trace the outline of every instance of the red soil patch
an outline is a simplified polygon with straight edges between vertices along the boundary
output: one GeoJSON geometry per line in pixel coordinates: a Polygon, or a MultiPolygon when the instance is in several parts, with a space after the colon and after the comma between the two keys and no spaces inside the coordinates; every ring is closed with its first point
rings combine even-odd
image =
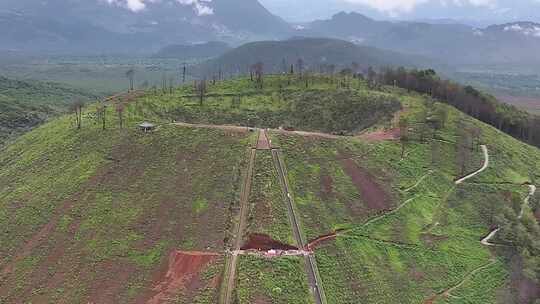
{"type": "Polygon", "coordinates": [[[380,130],[367,133],[360,135],[359,137],[365,140],[372,141],[373,141],[396,140],[400,138],[400,129],[398,128],[392,128],[394,129],[386,130],[380,130]]]}
{"type": "Polygon", "coordinates": [[[156,282],[155,286],[152,290],[152,294],[142,303],[155,304],[166,303],[174,299],[181,292],[186,289],[189,290],[197,289],[197,286],[200,285],[199,275],[206,265],[216,259],[220,255],[215,253],[201,252],[195,252],[173,251],[170,255],[166,271],[162,274],[156,282]]]}
{"type": "Polygon", "coordinates": [[[379,211],[389,210],[392,206],[391,198],[381,185],[376,182],[374,177],[363,169],[359,167],[355,161],[351,159],[342,159],[341,163],[347,175],[351,178],[353,183],[359,191],[362,197],[369,209],[379,211]]]}
{"type": "Polygon", "coordinates": [[[337,230],[337,231],[327,234],[320,236],[310,241],[309,242],[306,246],[306,250],[308,251],[312,251],[321,244],[327,241],[335,239],[337,237],[337,233],[342,230],[337,230]]]}
{"type": "Polygon", "coordinates": [[[435,296],[432,296],[423,302],[423,304],[434,304],[436,299],[437,299],[437,295],[433,295],[435,296]]]}
{"type": "Polygon", "coordinates": [[[298,248],[272,239],[269,235],[263,234],[254,233],[249,235],[248,240],[241,248],[241,250],[251,250],[268,251],[273,249],[286,251],[289,250],[298,250],[298,248]]]}

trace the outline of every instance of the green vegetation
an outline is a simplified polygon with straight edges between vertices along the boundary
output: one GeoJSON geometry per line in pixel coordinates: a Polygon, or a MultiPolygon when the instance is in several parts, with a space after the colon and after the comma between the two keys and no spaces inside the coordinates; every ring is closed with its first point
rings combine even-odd
{"type": "MultiPolygon", "coordinates": [[[[538,196],[533,197],[520,220],[518,216],[528,188],[523,183],[540,184],[540,153],[534,148],[431,98],[397,88],[381,86],[343,74],[335,77],[306,75],[264,76],[262,81],[243,79],[163,90],[149,89],[143,95],[120,100],[124,112],[117,112],[118,104],[94,104],[83,107],[82,128],[78,130],[71,115],[60,117],[24,135],[4,149],[0,157],[0,244],[0,302],[19,302],[126,303],[147,298],[168,259],[176,250],[221,253],[230,245],[232,222],[236,217],[242,174],[246,167],[248,147],[254,143],[256,132],[175,125],[170,121],[245,125],[276,128],[282,126],[306,130],[360,135],[301,134],[270,129],[271,142],[282,149],[297,215],[306,240],[340,229],[337,239],[324,241],[314,252],[329,303],[413,303],[498,303],[532,302],[534,294],[517,294],[521,284],[536,284],[538,277],[538,241],[540,229],[531,212],[538,209],[538,196]],[[490,161],[487,170],[459,185],[454,180],[481,167],[484,160],[479,144],[488,146],[490,161]],[[488,247],[479,242],[497,225],[502,229],[492,241],[509,246],[488,247]],[[368,136],[374,132],[394,134],[397,130],[403,135],[400,141],[368,136]],[[156,130],[146,133],[135,128],[142,120],[157,123],[156,130]]],[[[247,255],[239,257],[236,297],[239,303],[312,303],[302,257],[281,257],[270,259],[247,255]]],[[[253,175],[248,232],[261,232],[287,243],[293,243],[285,205],[270,151],[258,151],[253,175]]],[[[200,269],[193,269],[195,284],[183,286],[173,298],[180,303],[214,303],[224,262],[222,255],[200,269]]],[[[190,256],[188,265],[197,265],[197,257],[190,256]]]]}
{"type": "MultiPolygon", "coordinates": [[[[523,200],[526,189],[521,183],[539,181],[540,155],[537,150],[444,105],[432,102],[419,95],[408,95],[401,100],[405,110],[401,115],[409,120],[409,139],[405,144],[405,157],[401,159],[401,144],[396,141],[365,142],[353,139],[300,138],[296,136],[277,135],[281,147],[284,151],[295,201],[306,235],[311,238],[335,229],[345,228],[335,242],[331,241],[315,252],[329,303],[350,303],[360,298],[367,303],[394,303],[398,298],[400,303],[422,303],[434,296],[435,303],[496,303],[499,294],[509,294],[508,298],[517,299],[514,278],[525,276],[534,269],[536,261],[531,253],[521,255],[529,265],[518,269],[509,265],[508,256],[520,257],[521,247],[511,253],[496,252],[495,263],[491,251],[479,242],[499,220],[509,202],[509,197],[517,197],[518,202],[523,200]],[[373,172],[372,179],[386,185],[386,189],[399,199],[397,211],[379,213],[368,210],[355,218],[350,206],[364,206],[363,194],[353,187],[353,181],[343,171],[343,156],[351,157],[366,171],[373,172]],[[458,147],[463,129],[472,130],[481,129],[481,143],[487,144],[490,155],[490,165],[488,169],[465,184],[456,187],[453,182],[461,173],[462,153],[458,147]],[[447,114],[442,128],[428,121],[435,119],[439,108],[445,108],[447,114]],[[466,298],[441,297],[435,296],[457,286],[450,294],[466,298]],[[491,275],[489,280],[480,279],[487,274],[491,275]]],[[[466,161],[465,172],[471,172],[481,167],[483,160],[482,152],[473,145],[466,161]]],[[[536,238],[537,224],[528,220],[525,228],[505,227],[518,235],[525,235],[519,231],[529,231],[529,242],[536,238]]],[[[520,211],[518,207],[511,211],[514,219],[520,211]]],[[[526,252],[536,252],[530,242],[526,252]]]]}
{"type": "Polygon", "coordinates": [[[329,69],[333,72],[338,71],[354,62],[359,66],[365,67],[370,66],[380,67],[401,65],[412,66],[422,66],[431,60],[415,55],[408,55],[357,44],[344,40],[324,38],[306,38],[298,37],[293,39],[278,41],[263,41],[248,43],[234,49],[215,59],[203,64],[203,71],[214,73],[221,67],[226,72],[236,72],[247,64],[254,64],[258,62],[263,62],[267,72],[277,74],[289,72],[291,65],[295,71],[302,73],[301,69],[317,71],[322,68],[329,69]],[[299,59],[304,62],[303,67],[298,66],[299,59]]]}
{"type": "Polygon", "coordinates": [[[131,68],[135,69],[135,86],[140,89],[144,89],[154,86],[161,87],[163,80],[168,84],[171,80],[175,86],[182,81],[181,68],[187,62],[187,76],[186,80],[190,80],[194,72],[192,65],[197,62],[175,59],[120,56],[107,55],[99,56],[62,56],[58,55],[44,58],[22,58],[18,61],[10,62],[0,62],[2,69],[2,75],[10,78],[21,79],[28,79],[65,84],[91,93],[99,96],[108,95],[129,89],[129,83],[125,73],[131,68]]]}
{"type": "Polygon", "coordinates": [[[344,140],[303,138],[298,136],[275,134],[281,148],[284,152],[289,179],[297,209],[304,219],[303,228],[308,240],[344,227],[343,224],[350,223],[358,223],[367,218],[370,212],[350,178],[343,169],[341,159],[354,156],[358,157],[367,152],[366,146],[359,142],[351,142],[344,140]],[[351,147],[355,147],[355,154],[351,154],[351,147]]]}
{"type": "Polygon", "coordinates": [[[264,303],[287,304],[309,304],[313,303],[309,290],[304,268],[304,262],[302,257],[285,257],[271,260],[248,255],[240,258],[239,267],[239,274],[237,282],[237,300],[239,304],[264,303]]]}
{"type": "Polygon", "coordinates": [[[81,130],[76,130],[69,117],[63,116],[23,136],[6,148],[0,157],[1,170],[0,180],[4,186],[0,192],[0,220],[2,224],[0,259],[1,267],[13,266],[13,273],[2,279],[1,301],[21,300],[34,301],[40,297],[75,303],[92,301],[125,303],[132,297],[141,297],[143,291],[153,287],[155,275],[172,250],[202,250],[220,252],[227,238],[232,214],[228,210],[237,203],[237,190],[242,163],[251,136],[246,133],[225,134],[218,130],[184,128],[165,124],[153,133],[143,133],[133,128],[120,130],[115,122],[111,120],[112,127],[102,130],[100,125],[86,122],[81,130]],[[47,286],[48,276],[60,276],[53,289],[47,286]],[[66,291],[57,294],[56,288],[66,291]]]}
{"type": "Polygon", "coordinates": [[[48,119],[58,114],[67,109],[67,105],[77,99],[85,101],[95,98],[92,95],[81,90],[74,89],[63,85],[32,81],[21,81],[0,77],[0,147],[8,140],[30,129],[39,125],[48,119]]]}
{"type": "Polygon", "coordinates": [[[387,93],[368,91],[364,83],[351,79],[346,83],[340,82],[328,77],[293,76],[268,76],[264,78],[264,84],[262,89],[254,82],[247,79],[241,79],[205,85],[201,95],[200,86],[185,86],[172,92],[168,90],[147,94],[142,102],[135,104],[135,111],[145,117],[163,121],[178,120],[184,122],[220,124],[231,124],[274,128],[288,127],[306,130],[343,133],[354,132],[367,128],[383,118],[391,116],[400,106],[395,96],[387,93]]]}
{"type": "Polygon", "coordinates": [[[261,150],[256,153],[255,170],[251,188],[251,192],[249,201],[250,211],[248,221],[248,233],[261,233],[266,234],[277,240],[287,244],[295,244],[292,233],[283,194],[279,180],[277,171],[273,163],[271,152],[261,150]]]}

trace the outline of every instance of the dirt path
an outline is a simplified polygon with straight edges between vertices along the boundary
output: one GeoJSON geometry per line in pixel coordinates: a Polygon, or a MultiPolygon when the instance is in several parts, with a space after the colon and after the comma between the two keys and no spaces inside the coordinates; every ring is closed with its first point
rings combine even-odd
{"type": "MultiPolygon", "coordinates": [[[[278,172],[278,173],[287,207],[288,212],[292,227],[294,236],[299,248],[306,248],[306,242],[304,241],[300,226],[295,212],[285,167],[281,154],[281,151],[277,149],[272,149],[272,154],[275,166],[278,172]]],[[[304,257],[305,259],[306,269],[308,277],[308,282],[310,286],[310,290],[314,297],[316,304],[327,304],[326,299],[322,285],[315,258],[312,254],[304,257]]]]}
{"type": "Polygon", "coordinates": [[[343,136],[326,133],[318,132],[298,131],[291,131],[280,129],[271,129],[272,132],[283,134],[296,135],[307,137],[324,138],[331,139],[335,139],[347,137],[351,137],[349,136],[343,136]]]}
{"type": "MultiPolygon", "coordinates": [[[[523,216],[525,208],[529,205],[530,198],[536,193],[537,187],[534,185],[529,185],[529,192],[528,196],[524,199],[524,203],[522,205],[520,212],[517,219],[521,219],[523,216]]],[[[500,228],[497,228],[492,231],[484,238],[481,240],[481,244],[487,246],[494,246],[498,244],[491,243],[490,240],[499,232],[500,228]]]]}
{"type": "Polygon", "coordinates": [[[484,155],[484,163],[482,167],[478,170],[466,176],[455,181],[455,184],[458,185],[471,178],[477,175],[487,169],[489,165],[489,155],[488,150],[486,145],[481,145],[482,150],[484,155]]]}
{"type": "Polygon", "coordinates": [[[420,185],[423,180],[433,173],[434,173],[434,170],[429,170],[428,173],[427,173],[423,176],[412,186],[402,191],[407,192],[408,192],[414,189],[420,185]]]}
{"type": "Polygon", "coordinates": [[[267,135],[267,131],[263,129],[260,129],[259,132],[257,144],[257,150],[270,150],[271,146],[271,143],[267,135]]]}
{"type": "Polygon", "coordinates": [[[238,221],[235,230],[234,251],[232,251],[229,259],[227,259],[225,277],[223,281],[225,285],[221,295],[221,303],[225,304],[229,304],[233,303],[232,295],[235,285],[237,262],[238,264],[238,252],[241,248],[245,229],[248,212],[249,211],[248,200],[251,188],[252,179],[254,168],[256,153],[256,149],[250,149],[250,158],[247,172],[246,172],[240,197],[240,209],[238,221]]]}
{"type": "MultiPolygon", "coordinates": [[[[346,136],[336,135],[325,133],[319,132],[297,131],[289,131],[281,129],[264,129],[265,136],[268,131],[276,133],[285,134],[297,135],[306,137],[319,138],[335,139],[344,138],[353,138],[353,136],[346,136]]],[[[180,122],[174,122],[171,124],[183,127],[202,128],[218,129],[228,131],[246,132],[250,130],[254,130],[259,128],[252,128],[243,126],[229,125],[222,125],[200,124],[195,124],[180,122]]],[[[271,146],[271,144],[268,145],[271,146]]]]}
{"type": "Polygon", "coordinates": [[[450,294],[454,291],[459,288],[469,279],[477,273],[491,266],[496,263],[496,259],[491,259],[488,263],[481,266],[475,269],[470,272],[457,284],[438,293],[432,296],[423,303],[426,304],[431,304],[435,303],[435,300],[440,297],[457,297],[450,294]]]}
{"type": "MultiPolygon", "coordinates": [[[[488,263],[477,268],[468,273],[459,283],[454,286],[447,289],[433,296],[424,302],[424,304],[432,304],[437,298],[441,296],[448,297],[452,296],[451,292],[452,292],[459,288],[468,280],[477,273],[484,269],[489,267],[496,263],[496,259],[491,259],[488,263]]],[[[481,169],[460,179],[455,182],[456,186],[468,179],[471,178],[485,170],[489,165],[489,155],[487,147],[483,144],[482,148],[484,155],[485,159],[484,164],[481,169]]],[[[529,193],[525,199],[519,214],[518,218],[522,218],[525,209],[529,204],[530,198],[536,193],[537,187],[534,185],[529,185],[529,193]]],[[[490,232],[487,236],[480,241],[481,244],[485,246],[495,246],[496,244],[489,242],[500,230],[500,228],[496,228],[490,232]]]]}

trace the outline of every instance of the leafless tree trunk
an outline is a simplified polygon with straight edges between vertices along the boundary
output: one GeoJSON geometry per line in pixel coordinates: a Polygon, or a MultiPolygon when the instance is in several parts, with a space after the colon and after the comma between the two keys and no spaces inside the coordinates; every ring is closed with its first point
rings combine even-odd
{"type": "Polygon", "coordinates": [[[123,114],[124,116],[124,111],[125,109],[124,104],[123,104],[120,102],[117,103],[116,104],[116,111],[118,116],[119,124],[120,129],[123,129],[124,119],[123,114]]]}

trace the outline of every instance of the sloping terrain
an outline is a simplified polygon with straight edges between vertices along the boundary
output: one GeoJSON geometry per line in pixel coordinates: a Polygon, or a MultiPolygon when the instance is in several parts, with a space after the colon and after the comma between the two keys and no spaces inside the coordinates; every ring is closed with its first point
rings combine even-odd
{"type": "Polygon", "coordinates": [[[80,90],[57,84],[43,82],[27,81],[22,81],[0,77],[0,147],[9,139],[41,124],[48,119],[66,110],[69,104],[77,100],[86,101],[95,98],[92,94],[80,90]]]}
{"type": "Polygon", "coordinates": [[[285,73],[289,71],[291,65],[296,65],[298,60],[302,59],[306,70],[310,69],[316,71],[324,68],[331,63],[335,65],[336,72],[342,68],[350,66],[353,61],[365,68],[369,66],[377,67],[396,66],[426,66],[435,61],[419,56],[402,54],[395,51],[389,51],[367,46],[360,46],[344,40],[325,38],[304,38],[300,37],[281,41],[263,41],[247,43],[226,53],[218,58],[210,61],[203,66],[203,71],[208,73],[220,67],[229,72],[245,71],[246,64],[255,64],[260,61],[264,63],[264,68],[267,73],[285,73]]]}
{"type": "Polygon", "coordinates": [[[540,184],[540,152],[446,105],[433,102],[425,96],[386,86],[373,91],[363,80],[311,75],[306,89],[306,79],[295,76],[265,76],[262,89],[259,82],[245,79],[208,83],[202,97],[191,85],[168,91],[147,90],[138,97],[107,104],[104,126],[102,104],[85,106],[81,130],[76,128],[73,115],[60,117],[28,133],[3,149],[0,158],[0,296],[1,303],[270,303],[371,303],[530,303],[540,295],[535,261],[540,228],[528,205],[531,186],[540,184]],[[144,120],[157,124],[154,129],[145,133],[136,127],[144,120]],[[443,108],[448,114],[435,129],[434,116],[443,108]],[[497,228],[497,232],[486,245],[480,241],[497,228]]]}
{"type": "Polygon", "coordinates": [[[115,128],[104,131],[94,124],[89,124],[79,131],[72,127],[69,116],[54,121],[24,136],[4,151],[0,161],[3,169],[0,176],[3,186],[0,194],[2,231],[0,299],[5,302],[31,301],[36,302],[51,301],[77,303],[106,303],[147,302],[165,292],[166,299],[182,298],[185,303],[212,303],[216,297],[223,260],[221,256],[231,219],[228,211],[235,203],[236,187],[250,134],[244,133],[162,126],[159,131],[150,135],[133,130],[119,130],[115,128]],[[202,260],[200,266],[187,261],[188,267],[194,267],[189,284],[183,280],[168,282],[170,278],[183,277],[182,256],[171,256],[177,249],[183,252],[196,251],[214,254],[210,260],[202,260]],[[19,173],[32,172],[27,178],[19,173]]]}
{"type": "Polygon", "coordinates": [[[507,63],[520,64],[539,64],[536,54],[540,48],[540,40],[536,34],[540,25],[533,22],[514,22],[505,24],[493,25],[483,28],[476,28],[456,22],[445,24],[435,24],[427,22],[415,22],[407,21],[395,22],[375,20],[355,12],[346,13],[342,12],[327,20],[317,20],[306,25],[304,29],[298,31],[298,35],[317,37],[322,36],[343,39],[357,43],[400,52],[408,54],[415,54],[437,59],[447,64],[502,64],[507,63]]]}
{"type": "Polygon", "coordinates": [[[12,49],[36,52],[44,52],[96,54],[114,52],[133,53],[133,51],[150,53],[165,45],[192,43],[217,40],[238,43],[260,39],[273,39],[287,35],[291,27],[280,18],[273,15],[256,0],[171,1],[110,1],[92,0],[88,1],[74,0],[49,0],[45,2],[36,0],[18,1],[6,0],[0,3],[0,33],[4,39],[0,43],[0,49],[12,49]]]}

